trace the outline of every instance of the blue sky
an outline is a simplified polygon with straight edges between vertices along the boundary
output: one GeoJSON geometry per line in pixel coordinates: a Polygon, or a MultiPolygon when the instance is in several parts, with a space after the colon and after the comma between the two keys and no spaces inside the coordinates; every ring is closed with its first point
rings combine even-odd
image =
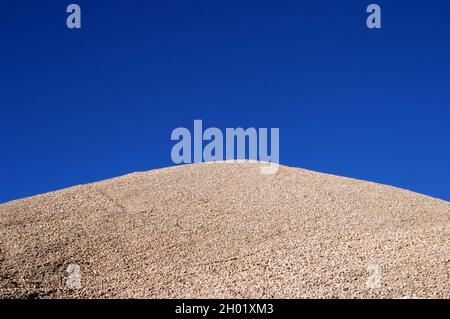
{"type": "Polygon", "coordinates": [[[44,0],[38,1],[8,0],[2,2],[0,10],[0,67],[0,202],[139,171],[173,165],[170,154],[173,143],[170,139],[172,130],[180,126],[192,129],[194,119],[202,119],[204,127],[280,127],[280,160],[282,164],[383,183],[450,200],[450,19],[450,2],[446,0],[414,1],[246,1],[133,1],[76,1],[82,8],[82,30],[66,29],[66,6],[72,2],[44,0]],[[382,7],[382,30],[369,30],[366,26],[366,6],[374,2],[382,7]]]}

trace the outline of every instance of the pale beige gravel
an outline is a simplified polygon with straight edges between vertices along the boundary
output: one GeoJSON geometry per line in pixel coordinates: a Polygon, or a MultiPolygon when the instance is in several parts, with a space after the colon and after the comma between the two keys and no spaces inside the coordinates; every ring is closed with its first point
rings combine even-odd
{"type": "Polygon", "coordinates": [[[338,298],[450,298],[450,203],[396,188],[368,182],[282,166],[275,175],[261,175],[260,164],[238,164],[222,163],[188,165],[137,173],[93,184],[71,188],[0,205],[0,297],[41,298],[76,298],[83,297],[106,298],[338,298]],[[65,285],[66,268],[70,264],[79,264],[82,274],[82,288],[74,291],[65,285]],[[368,288],[368,265],[377,265],[381,273],[381,288],[368,288]]]}

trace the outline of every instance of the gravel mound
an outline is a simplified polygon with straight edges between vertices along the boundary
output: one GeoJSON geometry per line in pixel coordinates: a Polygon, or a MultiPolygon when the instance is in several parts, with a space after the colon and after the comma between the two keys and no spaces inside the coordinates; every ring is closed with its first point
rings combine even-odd
{"type": "Polygon", "coordinates": [[[92,184],[75,187],[0,205],[0,298],[308,298],[450,298],[450,203],[393,187],[283,166],[273,175],[261,174],[262,163],[219,163],[186,165],[132,174],[92,184]]]}

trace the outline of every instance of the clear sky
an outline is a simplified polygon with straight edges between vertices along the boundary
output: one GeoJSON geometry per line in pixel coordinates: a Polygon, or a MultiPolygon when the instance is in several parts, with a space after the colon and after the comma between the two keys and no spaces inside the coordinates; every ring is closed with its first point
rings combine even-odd
{"type": "Polygon", "coordinates": [[[263,1],[229,0],[225,1],[111,0],[72,0],[82,8],[82,30],[69,30],[66,26],[66,7],[70,1],[39,0],[3,0],[0,7],[0,202],[130,173],[173,165],[170,155],[173,144],[169,137],[173,129],[182,126],[192,129],[194,119],[202,119],[205,127],[280,127],[280,160],[282,164],[383,183],[450,200],[450,0],[410,1],[313,0],[305,1],[263,1]],[[366,27],[366,7],[374,1],[382,7],[382,30],[371,30],[366,27]]]}

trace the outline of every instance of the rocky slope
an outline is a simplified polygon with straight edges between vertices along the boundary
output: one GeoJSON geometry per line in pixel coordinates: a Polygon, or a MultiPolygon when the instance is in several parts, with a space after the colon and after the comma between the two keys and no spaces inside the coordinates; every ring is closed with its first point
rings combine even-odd
{"type": "Polygon", "coordinates": [[[449,298],[450,254],[450,203],[392,187],[282,166],[275,175],[260,174],[261,163],[247,164],[220,163],[187,165],[133,174],[97,183],[75,187],[0,205],[0,297],[39,298],[119,297],[178,298],[295,298],[306,297],[321,298],[336,297],[341,298],[368,297],[419,298],[426,297],[449,298]]]}

